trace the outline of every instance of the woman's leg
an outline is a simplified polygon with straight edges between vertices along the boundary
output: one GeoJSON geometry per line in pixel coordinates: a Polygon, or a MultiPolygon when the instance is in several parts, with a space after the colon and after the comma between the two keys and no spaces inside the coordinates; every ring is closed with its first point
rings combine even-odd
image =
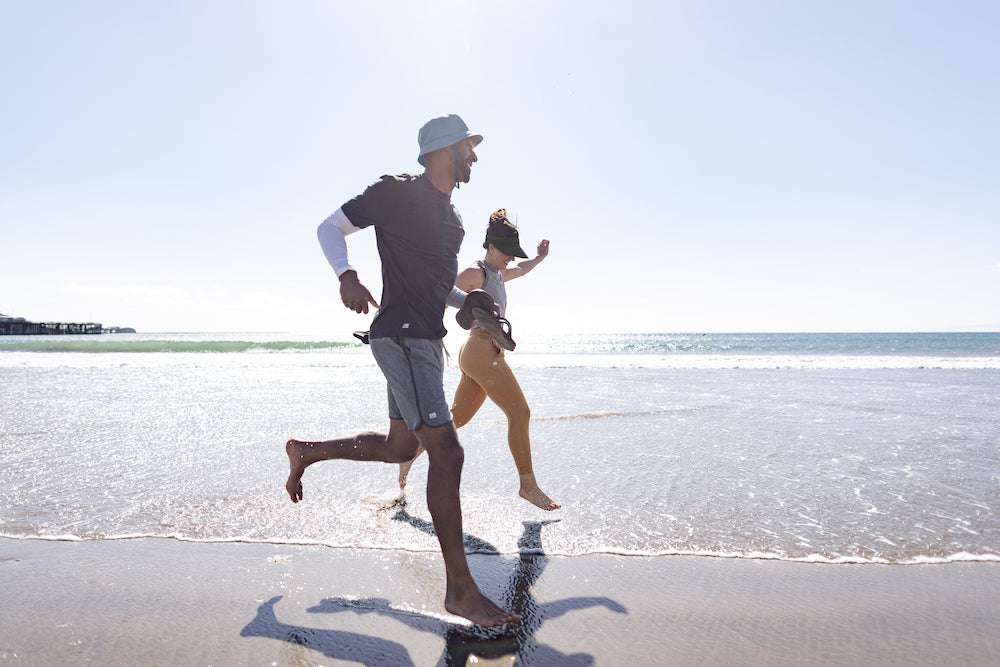
{"type": "MultiPolygon", "coordinates": [[[[508,444],[520,477],[520,495],[542,509],[551,510],[561,507],[539,489],[533,471],[529,431],[530,409],[515,376],[505,360],[503,351],[496,346],[488,335],[474,332],[463,347],[459,356],[459,363],[463,373],[463,381],[467,378],[496,404],[506,415],[508,422],[508,444]]],[[[457,392],[453,415],[457,426],[461,425],[459,418],[459,396],[457,392]]],[[[480,398],[471,414],[477,411],[482,402],[480,398]]],[[[470,390],[470,399],[479,396],[470,390]]]]}
{"type": "Polygon", "coordinates": [[[485,401],[487,393],[477,382],[463,371],[455,395],[451,408],[452,417],[456,428],[460,428],[469,422],[478,411],[485,401]]]}
{"type": "MultiPolygon", "coordinates": [[[[459,382],[451,409],[452,417],[456,430],[469,422],[483,404],[486,398],[486,392],[471,378],[463,372],[459,382]]],[[[404,489],[411,466],[423,451],[421,446],[412,459],[399,463],[399,472],[398,481],[400,489],[404,489]]],[[[465,347],[464,343],[459,354],[460,359],[465,347]]]]}

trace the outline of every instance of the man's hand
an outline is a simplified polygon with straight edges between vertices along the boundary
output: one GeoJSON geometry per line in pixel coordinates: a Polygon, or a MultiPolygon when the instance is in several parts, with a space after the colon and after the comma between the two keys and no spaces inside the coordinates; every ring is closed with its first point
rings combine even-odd
{"type": "Polygon", "coordinates": [[[340,292],[342,301],[346,307],[358,313],[369,313],[369,303],[378,309],[381,306],[375,301],[370,292],[359,280],[356,272],[352,270],[343,273],[340,277],[340,292]]]}

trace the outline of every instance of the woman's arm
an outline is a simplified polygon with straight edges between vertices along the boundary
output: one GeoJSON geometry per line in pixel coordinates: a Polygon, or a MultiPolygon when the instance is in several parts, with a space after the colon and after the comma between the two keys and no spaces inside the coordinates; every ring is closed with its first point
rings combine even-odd
{"type": "Polygon", "coordinates": [[[522,276],[528,273],[543,260],[547,257],[549,250],[549,241],[545,238],[537,245],[537,254],[535,258],[522,261],[513,267],[501,270],[505,282],[509,281],[522,276]]]}
{"type": "Polygon", "coordinates": [[[465,292],[470,292],[476,289],[481,289],[485,281],[485,273],[483,269],[477,265],[466,268],[457,275],[455,283],[456,287],[465,292]]]}

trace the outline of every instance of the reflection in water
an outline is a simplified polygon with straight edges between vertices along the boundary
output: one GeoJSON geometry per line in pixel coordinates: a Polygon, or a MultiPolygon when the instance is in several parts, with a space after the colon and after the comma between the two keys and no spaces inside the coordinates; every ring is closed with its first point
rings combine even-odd
{"type": "MultiPolygon", "coordinates": [[[[533,599],[532,589],[549,561],[542,547],[541,528],[559,520],[524,523],[524,531],[518,542],[520,557],[503,594],[502,605],[523,617],[520,623],[494,629],[451,623],[423,614],[393,609],[387,600],[379,598],[350,599],[329,597],[307,611],[314,613],[336,613],[377,614],[392,618],[416,630],[442,636],[445,640],[445,648],[438,665],[465,666],[472,655],[489,659],[515,655],[518,664],[560,665],[593,665],[594,657],[582,653],[566,654],[535,640],[534,636],[545,621],[559,617],[571,611],[600,606],[616,613],[627,614],[627,609],[607,597],[577,597],[541,604],[533,599]]],[[[319,651],[332,658],[382,665],[413,665],[405,646],[388,640],[353,633],[288,626],[277,621],[272,608],[279,598],[274,598],[261,606],[255,619],[243,630],[242,635],[270,637],[319,651]]],[[[433,534],[432,524],[407,513],[404,502],[393,519],[406,522],[420,530],[433,534]]],[[[499,554],[494,546],[477,537],[465,535],[466,548],[477,553],[499,554]]]]}

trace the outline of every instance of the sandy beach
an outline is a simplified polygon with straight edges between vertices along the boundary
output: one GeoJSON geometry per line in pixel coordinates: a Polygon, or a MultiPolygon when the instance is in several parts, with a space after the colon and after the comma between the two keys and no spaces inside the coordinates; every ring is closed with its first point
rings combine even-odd
{"type": "Polygon", "coordinates": [[[762,560],[685,557],[624,557],[470,556],[473,570],[485,592],[525,615],[520,626],[488,631],[474,628],[443,612],[442,568],[438,554],[262,544],[189,543],[168,539],[67,542],[0,540],[1,613],[0,662],[36,665],[92,663],[110,665],[433,665],[437,664],[654,665],[996,665],[1000,657],[1000,564],[979,562],[905,566],[812,564],[762,560]]]}

